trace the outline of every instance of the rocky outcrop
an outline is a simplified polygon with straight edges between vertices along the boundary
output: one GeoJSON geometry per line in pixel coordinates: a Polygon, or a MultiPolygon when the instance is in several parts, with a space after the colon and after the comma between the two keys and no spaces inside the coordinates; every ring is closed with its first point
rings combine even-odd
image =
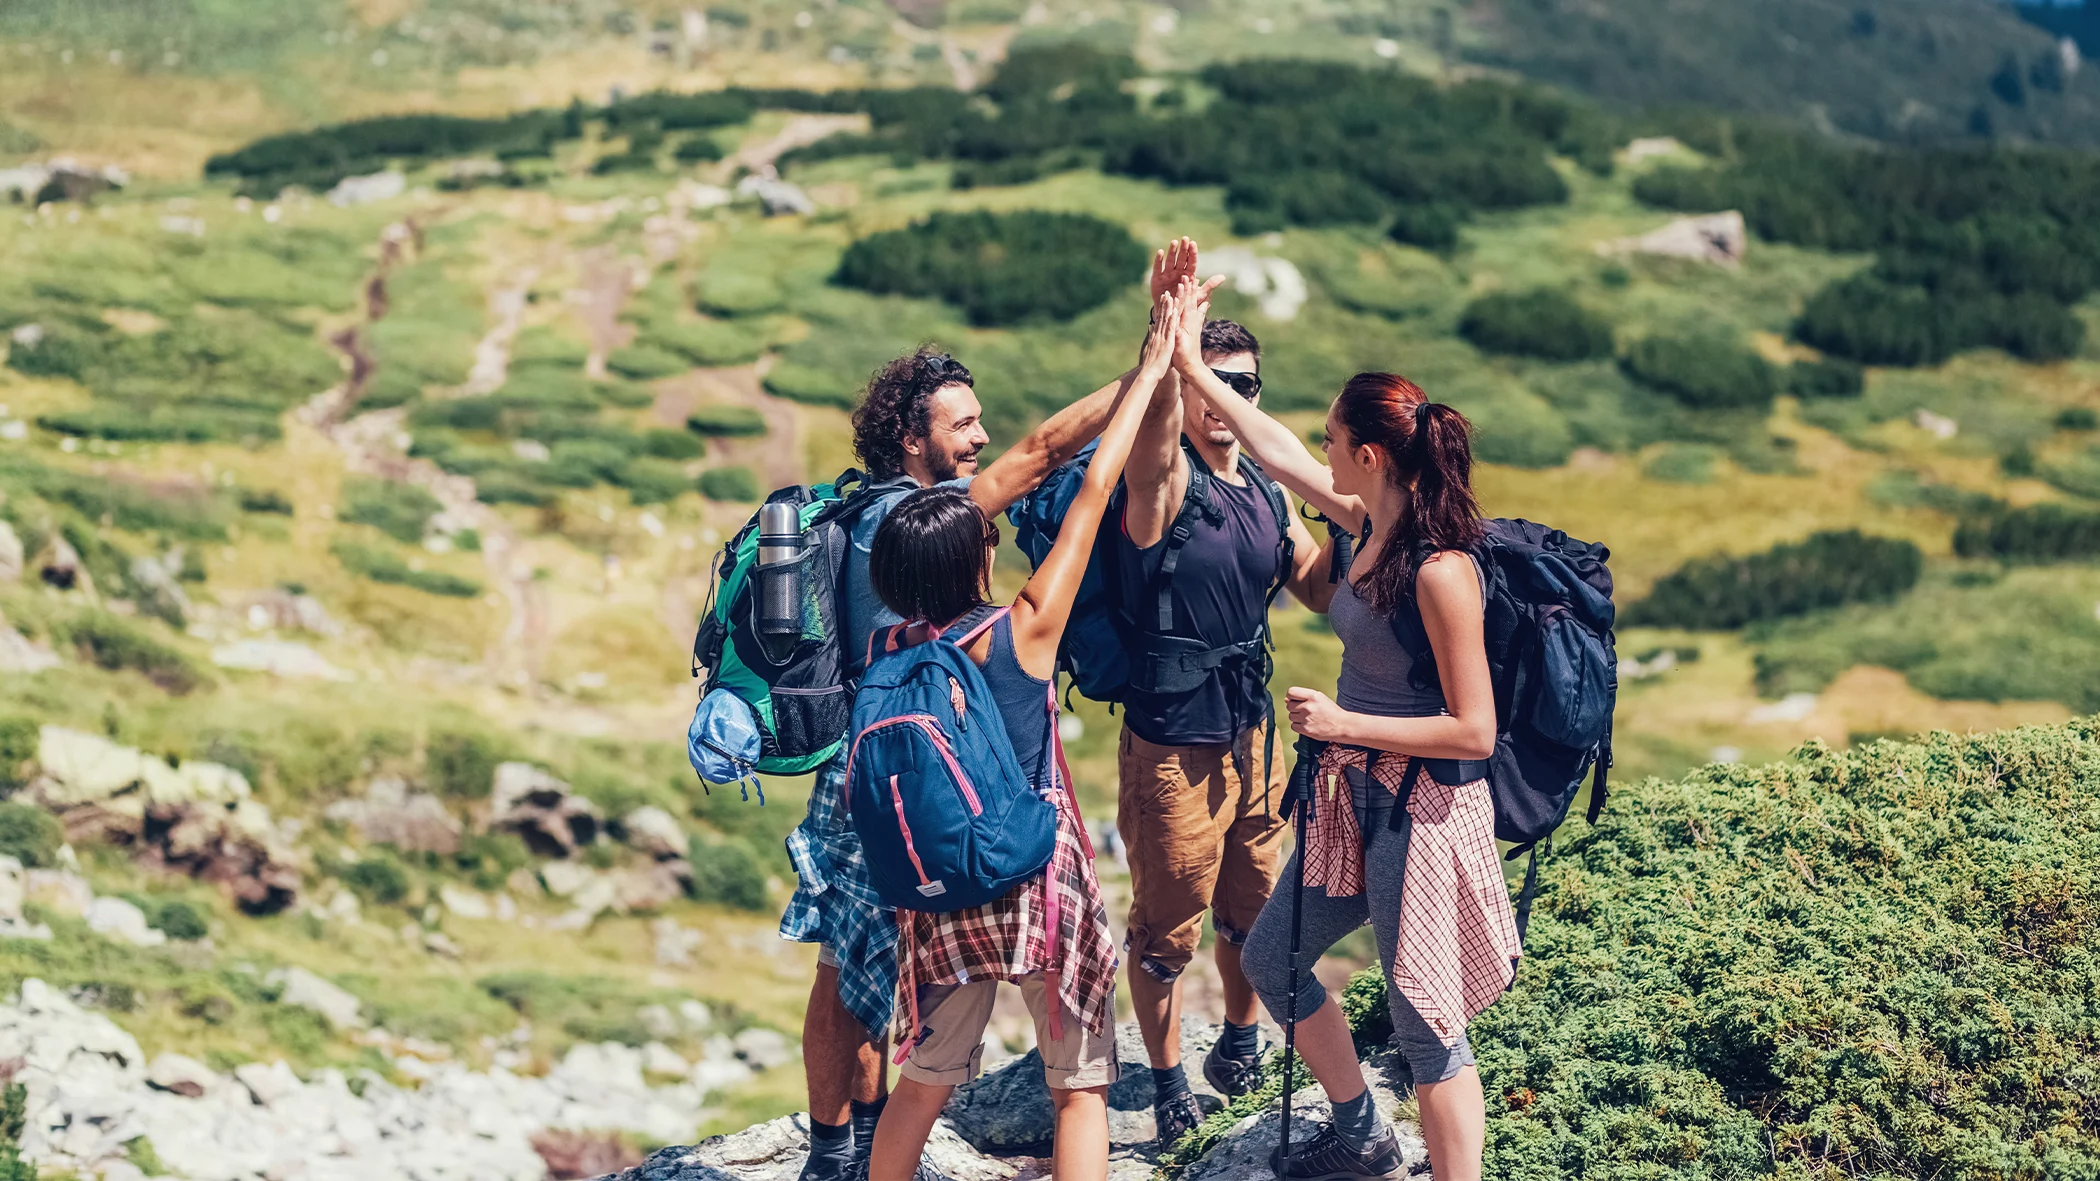
{"type": "MultiPolygon", "coordinates": [[[[957,1092],[929,1140],[921,1160],[920,1181],[1030,1181],[1048,1174],[1049,1161],[1036,1154],[1047,1150],[1050,1137],[1049,1108],[1040,1059],[1032,1051],[1000,1065],[957,1092]]],[[[797,1114],[694,1145],[660,1150],[639,1166],[608,1177],[604,1181],[792,1181],[808,1152],[807,1116],[797,1114]]],[[[1150,1081],[1134,1024],[1118,1028],[1118,1054],[1126,1064],[1124,1078],[1111,1088],[1111,1181],[1142,1181],[1153,1176],[1158,1155],[1151,1139],[1150,1081]],[[1129,1117],[1142,1112],[1142,1123],[1129,1117]]],[[[1279,1137],[1280,1107],[1274,1105],[1243,1120],[1201,1158],[1185,1166],[1181,1181],[1270,1181],[1274,1176],[1268,1158],[1279,1137]]],[[[1383,1049],[1366,1060],[1366,1072],[1381,1109],[1392,1116],[1409,1086],[1403,1059],[1383,1049]]],[[[1303,1140],[1330,1112],[1316,1088],[1293,1101],[1294,1139],[1303,1140]]],[[[1428,1177],[1427,1151],[1412,1123],[1399,1125],[1405,1175],[1428,1177]]],[[[1192,1064],[1216,1038],[1217,1029],[1184,1022],[1184,1053],[1192,1064]]]]}
{"type": "Polygon", "coordinates": [[[519,761],[500,764],[495,773],[490,806],[490,826],[495,830],[513,832],[521,836],[536,855],[561,859],[596,841],[603,825],[596,804],[572,792],[568,784],[536,766],[519,761]]]}
{"type": "Polygon", "coordinates": [[[403,851],[451,855],[459,849],[463,826],[434,794],[412,791],[406,782],[395,776],[382,776],[371,781],[362,797],[337,801],[326,809],[324,817],[354,827],[366,842],[391,845],[403,851]]]}
{"type": "Polygon", "coordinates": [[[72,841],[94,839],[131,848],[139,862],[221,885],[242,909],[254,915],[284,910],[297,899],[301,878],[292,853],[278,833],[268,810],[254,800],[247,779],[235,769],[207,761],[187,761],[177,765],[93,734],[52,726],[41,728],[37,761],[39,773],[26,790],[26,797],[58,815],[72,841]]]}
{"type": "MultiPolygon", "coordinates": [[[[145,1136],[171,1175],[193,1181],[544,1181],[557,1153],[572,1153],[569,1164],[622,1163],[619,1157],[591,1156],[590,1142],[616,1143],[618,1135],[660,1142],[691,1138],[715,1089],[749,1079],[751,1069],[722,1038],[672,1086],[648,1086],[644,1068],[684,1061],[664,1047],[655,1055],[613,1044],[576,1046],[544,1079],[518,1075],[500,1067],[483,1072],[403,1054],[393,1059],[395,1069],[421,1085],[398,1087],[375,1073],[323,1070],[303,1079],[282,1062],[248,1063],[225,1075],[181,1055],[164,1054],[148,1062],[131,1035],[34,978],[0,1005],[0,1061],[19,1060],[15,1076],[29,1091],[22,1150],[28,1160],[48,1171],[84,1176],[123,1176],[132,1141],[145,1136]]],[[[382,1049],[394,1042],[375,1030],[366,1043],[382,1049]]]]}

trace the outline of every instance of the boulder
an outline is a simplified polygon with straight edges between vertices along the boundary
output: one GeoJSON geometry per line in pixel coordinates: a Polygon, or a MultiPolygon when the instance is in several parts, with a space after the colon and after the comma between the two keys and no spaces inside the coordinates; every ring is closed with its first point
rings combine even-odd
{"type": "Polygon", "coordinates": [[[477,892],[447,884],[441,887],[439,892],[440,900],[446,910],[457,917],[474,920],[487,920],[493,917],[493,910],[486,897],[477,892]]]}
{"type": "MultiPolygon", "coordinates": [[[[638,1166],[613,1176],[606,1181],[794,1181],[807,1155],[808,1135],[807,1115],[798,1113],[687,1147],[661,1149],[638,1166]]],[[[1008,1161],[980,1156],[957,1136],[944,1120],[936,1124],[921,1158],[917,1181],[1011,1181],[1035,1161],[1008,1161]]],[[[1043,1176],[1041,1170],[1031,1170],[1032,1176],[1043,1176]]]]}
{"type": "Polygon", "coordinates": [[[691,873],[683,860],[660,862],[653,866],[625,870],[613,876],[615,891],[610,907],[623,912],[650,912],[659,910],[684,896],[691,873]]]}
{"type": "Polygon", "coordinates": [[[659,859],[684,858],[688,851],[688,837],[680,824],[668,812],[653,806],[642,806],[631,811],[621,818],[621,839],[630,846],[659,859]]]}
{"type": "Polygon", "coordinates": [[[200,1098],[210,1091],[218,1080],[216,1075],[203,1063],[184,1055],[165,1051],[152,1060],[147,1069],[146,1082],[155,1089],[188,1098],[200,1098]]]}
{"type": "Polygon", "coordinates": [[[562,859],[596,840],[602,827],[598,810],[594,803],[572,793],[569,785],[540,768],[527,763],[509,762],[499,765],[495,773],[490,808],[490,826],[496,830],[516,832],[538,856],[562,859]]]}
{"type": "Polygon", "coordinates": [[[133,903],[119,897],[97,897],[87,906],[83,914],[89,929],[108,938],[140,947],[160,946],[167,941],[165,933],[150,926],[143,911],[133,903]]]}
{"type": "Polygon", "coordinates": [[[363,1028],[366,1023],[362,1014],[360,1001],[352,994],[302,967],[293,966],[272,971],[265,977],[266,981],[281,988],[279,1002],[309,1009],[321,1015],[332,1028],[339,1030],[363,1028]]]}
{"type": "MultiPolygon", "coordinates": [[[[1039,1052],[1033,1048],[958,1088],[945,1114],[960,1136],[981,1152],[1046,1154],[1053,1134],[1053,1111],[1039,1052]]],[[[1127,1023],[1117,1028],[1117,1055],[1124,1068],[1108,1095],[1112,1144],[1145,1145],[1157,1135],[1152,1116],[1153,1088],[1143,1042],[1134,1023],[1127,1023]]],[[[1217,1038],[1219,1029],[1190,1017],[1183,1020],[1182,1049],[1192,1087],[1208,1108],[1224,1102],[1201,1077],[1199,1064],[1217,1038]]]]}
{"type": "Polygon", "coordinates": [[[254,1103],[266,1107],[276,1106],[296,1095],[302,1087],[300,1080],[287,1064],[279,1060],[268,1064],[252,1062],[237,1066],[233,1071],[234,1079],[247,1089],[254,1103]]]}
{"type": "Polygon", "coordinates": [[[748,1063],[757,1070],[769,1070],[793,1061],[795,1054],[793,1045],[786,1036],[775,1030],[754,1027],[741,1031],[731,1041],[736,1056],[748,1063]]]}
{"type": "Polygon", "coordinates": [[[645,1075],[662,1075],[683,1077],[689,1073],[691,1064],[661,1041],[652,1041],[642,1046],[642,1068],[645,1075]]]}
{"type": "Polygon", "coordinates": [[[1747,244],[1744,216],[1736,210],[1718,213],[1679,218],[1648,234],[1601,243],[1597,248],[1598,253],[1607,256],[1635,253],[1678,258],[1734,269],[1741,264],[1747,244]]]}
{"type": "Polygon", "coordinates": [[[370,781],[363,797],[337,801],[326,809],[324,816],[355,828],[367,842],[391,845],[400,850],[451,855],[459,849],[463,825],[434,794],[411,791],[405,780],[392,776],[382,776],[370,781]]]}

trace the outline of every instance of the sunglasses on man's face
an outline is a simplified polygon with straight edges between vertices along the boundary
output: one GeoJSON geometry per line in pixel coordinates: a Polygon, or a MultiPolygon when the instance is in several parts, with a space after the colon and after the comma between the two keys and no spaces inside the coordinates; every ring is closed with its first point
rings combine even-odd
{"type": "Polygon", "coordinates": [[[1243,398],[1251,401],[1260,395],[1262,385],[1259,374],[1251,372],[1235,372],[1212,369],[1213,374],[1243,398]]]}

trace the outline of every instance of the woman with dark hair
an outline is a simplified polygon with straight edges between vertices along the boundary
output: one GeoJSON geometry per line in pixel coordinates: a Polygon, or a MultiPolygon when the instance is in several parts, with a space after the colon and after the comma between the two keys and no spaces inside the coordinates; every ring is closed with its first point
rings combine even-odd
{"type": "MultiPolygon", "coordinates": [[[[998,980],[1017,983],[1034,1021],[1056,1117],[1052,1173],[1060,1181],[1101,1181],[1108,1167],[1107,1088],[1117,1077],[1113,1024],[1116,955],[1082,822],[1073,809],[1056,744],[1053,678],[1061,639],[1110,494],[1118,482],[1153,392],[1167,372],[1181,318],[1176,299],[1162,298],[1145,342],[1137,376],[1120,391],[1081,488],[1068,510],[1057,542],[1004,615],[960,643],[982,670],[1021,767],[1030,771],[1032,788],[1057,805],[1058,831],[1052,860],[1044,872],[987,905],[942,914],[899,910],[899,1043],[908,1053],[875,1133],[871,1181],[909,1181],[917,1169],[925,1141],[954,1087],[975,1077],[998,980]]],[[[912,627],[939,631],[987,603],[997,530],[964,491],[938,486],[909,494],[885,519],[875,535],[869,575],[878,597],[912,627]]]]}
{"type": "MultiPolygon", "coordinates": [[[[1344,655],[1335,697],[1303,686],[1287,690],[1292,728],[1320,745],[1312,815],[1304,847],[1300,961],[1303,966],[1368,920],[1376,935],[1396,1034],[1413,1076],[1432,1169],[1439,1181],[1477,1181],[1485,1136],[1483,1096],[1464,1027],[1506,989],[1521,947],[1493,836],[1493,806],[1484,772],[1496,740],[1496,712],[1483,638],[1483,586],[1472,551],[1484,532],[1470,484],[1469,426],[1463,416],[1397,374],[1365,373],[1348,380],[1326,418],[1324,465],[1290,430],[1235,393],[1207,368],[1196,346],[1208,301],[1186,280],[1176,368],[1268,472],[1360,542],[1352,568],[1325,592],[1344,655]],[[1391,625],[1397,612],[1418,613],[1434,656],[1433,677],[1419,677],[1391,625]]],[[[1289,976],[1293,891],[1279,888],[1257,919],[1243,950],[1243,970],[1277,1021],[1297,1015],[1297,1048],[1332,1102],[1333,1120],[1276,1167],[1287,1181],[1394,1176],[1404,1167],[1395,1138],[1366,1086],[1345,1018],[1309,970],[1300,971],[1295,1001],[1289,976]]],[[[1282,880],[1297,881],[1295,861],[1282,880]]]]}

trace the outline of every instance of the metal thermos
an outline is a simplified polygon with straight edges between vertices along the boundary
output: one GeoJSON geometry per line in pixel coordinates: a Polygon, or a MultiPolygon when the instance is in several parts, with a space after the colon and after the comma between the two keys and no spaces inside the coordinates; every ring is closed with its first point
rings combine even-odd
{"type": "Polygon", "coordinates": [[[760,511],[759,538],[755,575],[758,581],[755,629],[761,635],[800,635],[803,623],[803,542],[798,505],[778,501],[763,505],[760,511]]]}

